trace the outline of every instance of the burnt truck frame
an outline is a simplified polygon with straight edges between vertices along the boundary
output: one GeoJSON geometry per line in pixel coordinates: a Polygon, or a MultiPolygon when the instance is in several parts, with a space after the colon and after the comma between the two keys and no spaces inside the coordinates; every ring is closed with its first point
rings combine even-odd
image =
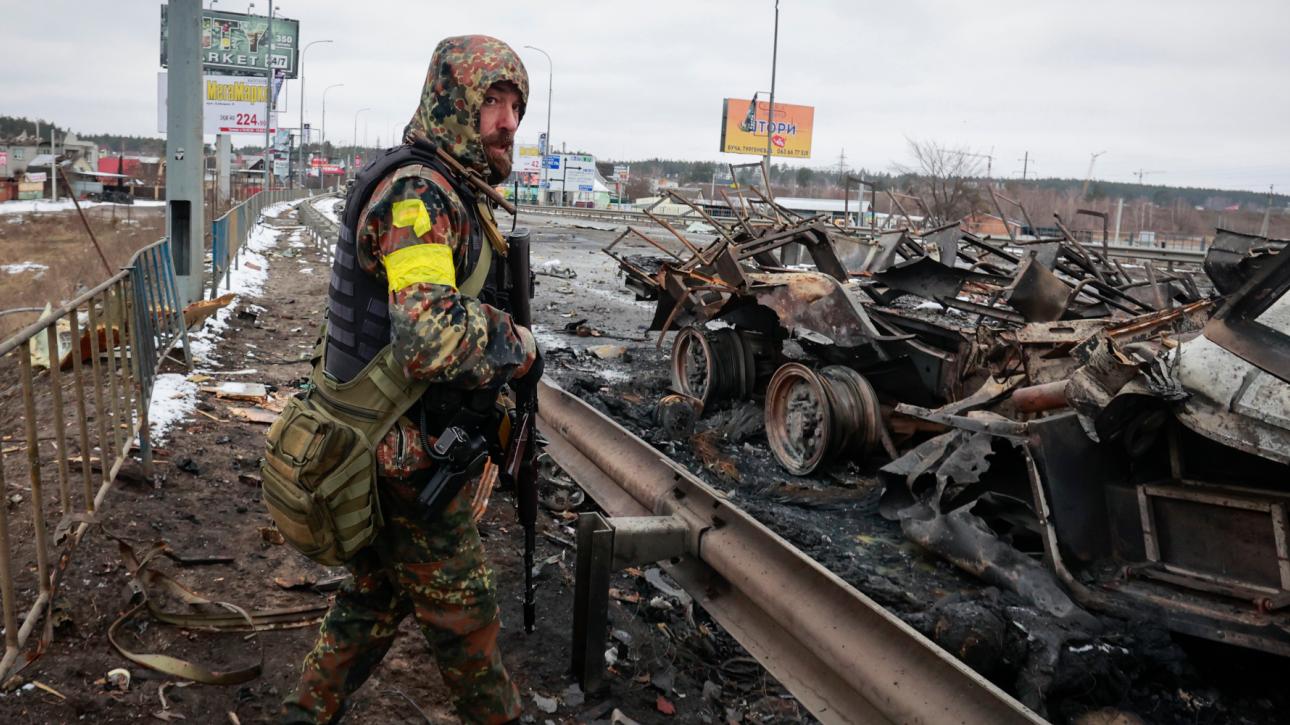
{"type": "Polygon", "coordinates": [[[1123,420],[1118,439],[1097,443],[1085,431],[1074,411],[1027,421],[1023,456],[1046,563],[1081,605],[1128,616],[1152,616],[1178,632],[1290,656],[1290,331],[1290,255],[1284,255],[1261,269],[1214,314],[1199,336],[1178,345],[1171,353],[1181,399],[1121,392],[1111,403],[1126,402],[1115,414],[1123,420]]]}

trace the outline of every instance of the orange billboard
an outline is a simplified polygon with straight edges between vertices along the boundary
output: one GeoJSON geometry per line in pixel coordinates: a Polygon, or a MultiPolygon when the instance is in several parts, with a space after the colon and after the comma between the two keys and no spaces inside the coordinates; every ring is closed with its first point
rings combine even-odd
{"type": "Polygon", "coordinates": [[[810,157],[814,107],[775,102],[773,124],[767,124],[767,114],[770,109],[768,101],[758,101],[755,95],[753,100],[724,98],[720,152],[765,156],[767,147],[767,129],[769,125],[772,156],[806,159],[810,157]]]}

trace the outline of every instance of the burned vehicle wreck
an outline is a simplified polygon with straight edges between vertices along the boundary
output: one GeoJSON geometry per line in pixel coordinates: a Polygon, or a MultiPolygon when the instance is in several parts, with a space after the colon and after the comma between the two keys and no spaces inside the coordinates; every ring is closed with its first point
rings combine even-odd
{"type": "MultiPolygon", "coordinates": [[[[1274,253],[1279,243],[1258,251],[1244,239],[1241,269],[1211,277],[1226,297],[1117,321],[1070,348],[1067,376],[1037,385],[994,384],[989,394],[938,409],[898,406],[897,411],[949,429],[883,467],[883,515],[898,520],[906,536],[968,571],[1021,594],[1058,617],[1069,614],[1071,604],[1123,616],[1149,617],[1175,631],[1290,657],[1290,551],[1287,536],[1287,507],[1290,503],[1290,255],[1274,253]]],[[[1216,243],[1217,256],[1231,252],[1216,243]]]]}
{"type": "Polygon", "coordinates": [[[734,221],[718,221],[696,206],[713,235],[699,244],[660,218],[654,220],[686,250],[677,254],[636,228],[628,228],[607,249],[639,298],[658,301],[650,330],[674,332],[670,369],[673,392],[658,408],[681,401],[691,417],[738,399],[762,401],[767,444],[785,472],[804,476],[843,460],[891,459],[877,474],[883,489],[881,514],[900,523],[905,536],[981,579],[1017,593],[1057,619],[1094,625],[1089,610],[1125,616],[1148,614],[1172,630],[1290,656],[1290,550],[1286,512],[1290,492],[1290,257],[1279,253],[1286,243],[1219,229],[1201,268],[1181,264],[1158,270],[1149,258],[1112,255],[1109,246],[1083,243],[1059,221],[1060,238],[980,238],[951,223],[921,229],[908,215],[900,228],[841,228],[820,219],[798,217],[754,189],[758,202],[730,201],[734,221]],[[629,235],[647,241],[669,257],[619,256],[613,247],[629,235]]]}

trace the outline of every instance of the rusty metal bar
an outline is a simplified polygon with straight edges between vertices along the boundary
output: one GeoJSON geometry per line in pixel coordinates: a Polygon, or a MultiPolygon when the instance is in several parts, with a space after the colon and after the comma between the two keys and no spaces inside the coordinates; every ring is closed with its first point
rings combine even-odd
{"type": "Polygon", "coordinates": [[[83,483],[83,492],[86,511],[93,512],[93,494],[91,452],[89,438],[87,409],[83,376],[83,355],[81,327],[78,310],[73,308],[68,315],[73,344],[72,359],[76,408],[76,412],[83,483]]]}
{"type": "Polygon", "coordinates": [[[108,416],[104,397],[103,380],[101,373],[98,313],[95,299],[91,298],[88,302],[88,316],[91,357],[91,379],[94,388],[95,408],[95,417],[98,429],[98,443],[102,485],[106,485],[110,482],[109,465],[109,452],[111,448],[108,442],[108,416]]]}
{"type": "MultiPolygon", "coordinates": [[[[137,382],[134,373],[134,362],[133,325],[131,321],[126,279],[123,278],[117,285],[115,296],[119,329],[120,374],[123,394],[123,415],[128,425],[128,430],[133,430],[135,424],[134,409],[134,386],[137,382]]],[[[127,447],[131,436],[127,436],[127,447]]]]}
{"type": "Polygon", "coordinates": [[[53,422],[57,452],[57,466],[61,511],[65,515],[72,511],[70,501],[68,456],[61,379],[61,355],[59,351],[57,328],[57,318],[50,320],[46,335],[49,351],[49,360],[48,377],[51,393],[53,412],[53,422]]]}
{"type": "Polygon", "coordinates": [[[34,400],[33,374],[30,349],[24,346],[19,355],[22,395],[23,401],[29,475],[29,482],[31,489],[31,507],[33,512],[34,534],[37,557],[38,592],[48,595],[49,590],[48,563],[48,555],[43,507],[44,503],[40,470],[39,443],[36,420],[36,410],[34,400]]]}
{"type": "Polygon", "coordinates": [[[673,515],[689,525],[687,555],[664,565],[711,615],[823,722],[939,722],[1042,723],[1038,716],[732,504],[693,475],[590,406],[558,387],[543,383],[539,385],[541,431],[549,439],[548,452],[611,516],[673,515]]]}
{"type": "Polygon", "coordinates": [[[103,311],[105,334],[105,373],[109,387],[108,391],[109,399],[111,437],[113,453],[121,449],[121,416],[119,403],[120,395],[117,372],[117,355],[119,329],[115,317],[114,306],[111,301],[112,289],[104,290],[103,301],[103,311]]]}
{"type": "MultiPolygon", "coordinates": [[[[19,645],[14,582],[13,578],[7,505],[7,500],[0,503],[0,606],[2,606],[3,616],[5,651],[3,661],[7,662],[16,658],[19,645]]],[[[7,491],[4,469],[4,455],[0,450],[0,492],[7,491]]],[[[5,667],[0,666],[0,673],[5,672],[5,667]]]]}

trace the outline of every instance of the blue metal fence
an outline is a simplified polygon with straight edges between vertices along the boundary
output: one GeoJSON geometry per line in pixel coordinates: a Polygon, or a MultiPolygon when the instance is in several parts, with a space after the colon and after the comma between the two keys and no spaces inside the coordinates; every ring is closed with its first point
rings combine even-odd
{"type": "Polygon", "coordinates": [[[225,289],[229,284],[232,269],[237,268],[244,244],[264,209],[277,203],[305,198],[312,194],[308,189],[299,189],[260,191],[212,222],[211,267],[209,289],[211,298],[217,297],[222,278],[225,289]]]}

